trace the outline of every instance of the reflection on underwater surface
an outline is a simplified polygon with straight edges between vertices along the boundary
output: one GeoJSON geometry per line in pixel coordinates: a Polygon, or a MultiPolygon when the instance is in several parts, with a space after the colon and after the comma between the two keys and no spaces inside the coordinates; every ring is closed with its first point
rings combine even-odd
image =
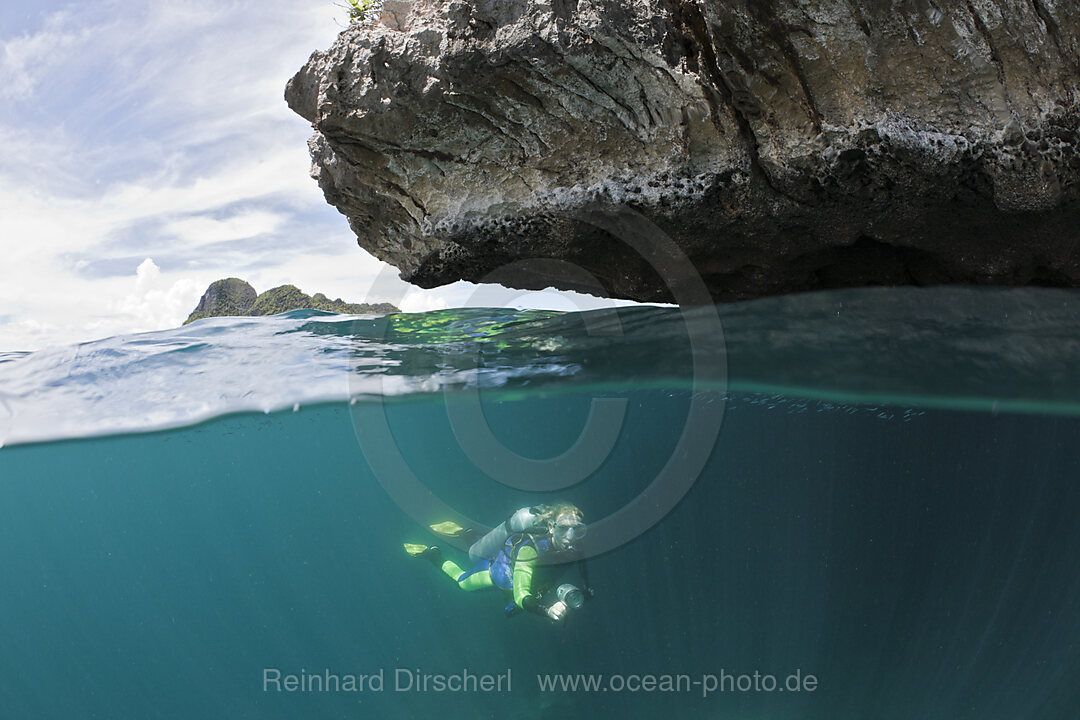
{"type": "Polygon", "coordinates": [[[974,310],[947,308],[954,321],[920,319],[915,295],[873,302],[873,294],[842,293],[721,309],[731,378],[692,386],[679,311],[647,309],[620,314],[619,333],[571,314],[463,311],[369,320],[302,314],[253,320],[208,321],[178,331],[0,360],[11,444],[0,451],[0,545],[6,581],[0,586],[0,695],[12,717],[289,717],[303,716],[576,718],[596,715],[777,718],[1068,718],[1078,705],[1080,544],[1074,376],[1064,365],[1070,354],[1067,295],[989,293],[971,305],[1010,307],[1008,322],[973,325],[974,310]],[[365,441],[363,415],[381,413],[408,468],[446,505],[491,524],[547,496],[509,487],[476,469],[446,411],[467,387],[479,388],[485,422],[501,444],[522,458],[540,460],[566,453],[586,427],[594,397],[624,400],[618,432],[594,473],[557,494],[584,509],[590,525],[634,502],[671,459],[693,398],[708,395],[724,419],[704,469],[680,503],[655,526],[589,562],[595,596],[558,628],[530,615],[504,619],[499,594],[464,594],[427,564],[404,555],[402,542],[443,543],[424,527],[444,517],[413,518],[393,502],[365,441]],[[264,682],[274,670],[299,677],[383,675],[384,689],[355,692],[286,691],[264,682]],[[501,691],[395,690],[398,677],[510,673],[512,687],[501,691]],[[814,686],[767,693],[760,679],[773,674],[781,685],[794,673],[814,686]],[[13,439],[98,435],[121,428],[130,433],[11,446],[13,439]],[[828,319],[842,301],[857,317],[845,330],[828,319]],[[595,677],[599,690],[569,689],[578,674],[595,677]],[[660,690],[665,676],[685,676],[689,689],[660,690]],[[1028,412],[991,412],[994,399],[1025,406],[1028,412]],[[650,674],[658,678],[655,690],[628,690],[650,674]],[[896,402],[906,396],[937,397],[938,405],[896,402]],[[904,321],[913,335],[893,341],[904,321]],[[706,693],[710,677],[729,684],[706,693]],[[787,389],[753,393],[754,384],[787,389]]]}

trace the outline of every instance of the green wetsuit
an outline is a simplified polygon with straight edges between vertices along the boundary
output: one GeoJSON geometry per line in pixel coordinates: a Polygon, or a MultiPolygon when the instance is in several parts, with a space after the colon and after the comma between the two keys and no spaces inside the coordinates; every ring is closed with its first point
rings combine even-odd
{"type": "MultiPolygon", "coordinates": [[[[539,603],[533,592],[534,573],[537,565],[538,555],[534,547],[526,544],[518,549],[513,566],[513,601],[519,607],[536,613],[539,603]]],[[[465,572],[461,567],[451,560],[445,560],[441,567],[443,572],[456,582],[460,588],[466,591],[474,591],[488,588],[497,587],[491,577],[490,569],[470,574],[462,579],[458,580],[465,572]]],[[[539,608],[540,615],[544,612],[543,608],[539,608]]]]}

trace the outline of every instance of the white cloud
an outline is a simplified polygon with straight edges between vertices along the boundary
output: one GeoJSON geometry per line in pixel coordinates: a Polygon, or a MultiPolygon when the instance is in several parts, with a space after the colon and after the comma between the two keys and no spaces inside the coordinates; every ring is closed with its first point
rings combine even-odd
{"type": "Polygon", "coordinates": [[[322,200],[307,173],[309,165],[305,149],[286,147],[257,157],[237,157],[232,162],[188,181],[168,174],[147,178],[140,181],[119,183],[108,188],[99,202],[97,212],[106,215],[117,223],[128,223],[149,217],[181,213],[203,213],[241,202],[277,196],[288,196],[306,200],[310,205],[322,200]]]}
{"type": "Polygon", "coordinates": [[[441,296],[419,290],[415,290],[408,293],[403,299],[399,301],[398,307],[404,312],[409,313],[417,313],[445,309],[449,307],[447,299],[441,296]]]}
{"type": "MultiPolygon", "coordinates": [[[[172,3],[109,0],[103,3],[74,5],[0,40],[0,143],[5,149],[0,186],[0,312],[14,319],[0,326],[0,349],[29,349],[106,334],[155,328],[184,319],[209,281],[237,273],[237,260],[273,261],[273,255],[258,252],[269,236],[286,246],[283,236],[304,218],[305,236],[297,238],[295,252],[304,252],[303,242],[345,227],[343,219],[326,205],[308,173],[307,124],[284,106],[283,85],[315,48],[329,45],[337,31],[329,11],[318,3],[193,1],[172,3]],[[112,266],[139,253],[186,254],[202,259],[199,272],[177,275],[177,268],[143,262],[137,276],[85,276],[87,269],[104,260],[112,266]],[[198,256],[200,247],[251,242],[251,254],[234,248],[217,256],[198,256]]],[[[335,257],[308,258],[314,264],[335,265],[335,257]]],[[[344,229],[342,252],[355,248],[344,229]]],[[[280,252],[279,263],[288,263],[293,252],[280,252]]]]}
{"type": "Polygon", "coordinates": [[[132,291],[114,305],[116,312],[130,317],[133,331],[144,331],[164,329],[181,324],[195,306],[205,287],[192,278],[180,278],[170,283],[162,277],[161,270],[151,258],[147,258],[136,268],[136,277],[132,291]]]}
{"type": "MultiPolygon", "coordinates": [[[[29,349],[167,326],[184,320],[210,281],[241,274],[260,290],[285,283],[355,302],[389,300],[414,311],[476,303],[475,286],[463,282],[435,290],[410,289],[381,263],[359,249],[343,218],[325,202],[309,171],[306,140],[311,128],[284,105],[284,85],[314,50],[330,46],[346,13],[332,2],[283,0],[107,0],[75,4],[28,23],[0,41],[0,225],[0,351],[29,349]]],[[[522,300],[515,291],[500,290],[484,303],[509,306],[522,300]]]]}
{"type": "Polygon", "coordinates": [[[47,16],[43,29],[33,34],[25,33],[0,43],[0,99],[9,100],[29,97],[35,89],[41,76],[55,70],[62,58],[85,39],[86,31],[70,29],[68,12],[55,12],[47,16]]]}
{"type": "Polygon", "coordinates": [[[177,240],[190,245],[246,239],[275,232],[282,224],[286,218],[283,214],[266,211],[241,212],[220,220],[206,216],[193,216],[180,219],[166,224],[163,230],[176,237],[177,240]]]}

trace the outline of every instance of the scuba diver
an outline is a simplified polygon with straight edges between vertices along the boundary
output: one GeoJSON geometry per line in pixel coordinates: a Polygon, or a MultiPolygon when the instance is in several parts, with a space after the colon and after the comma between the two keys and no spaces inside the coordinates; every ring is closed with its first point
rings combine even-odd
{"type": "MultiPolygon", "coordinates": [[[[469,555],[475,566],[466,571],[453,561],[445,559],[439,547],[405,543],[407,554],[429,560],[462,589],[469,592],[491,588],[501,589],[509,601],[505,611],[507,617],[523,610],[558,622],[564,619],[569,609],[578,609],[594,593],[589,586],[585,564],[580,551],[580,542],[586,531],[582,512],[571,503],[559,503],[519,509],[469,548],[469,555]],[[569,564],[576,562],[584,591],[567,582],[553,589],[555,582],[569,564]]],[[[452,522],[431,525],[431,530],[448,537],[466,537],[475,533],[452,522]]]]}

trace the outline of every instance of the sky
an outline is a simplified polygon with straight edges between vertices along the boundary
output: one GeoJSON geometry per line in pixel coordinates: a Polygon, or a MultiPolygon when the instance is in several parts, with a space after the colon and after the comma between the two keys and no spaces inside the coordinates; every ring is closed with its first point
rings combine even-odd
{"type": "Polygon", "coordinates": [[[389,267],[358,247],[344,217],[326,203],[310,173],[306,143],[311,126],[285,106],[284,85],[315,50],[328,48],[346,23],[347,11],[332,0],[103,0],[91,3],[14,0],[0,6],[0,351],[33,350],[111,336],[176,327],[186,318],[212,280],[242,277],[260,291],[285,283],[353,302],[391,300],[408,312],[469,305],[540,307],[569,310],[611,306],[612,301],[570,293],[532,293],[460,283],[425,291],[405,285],[389,267]]]}

